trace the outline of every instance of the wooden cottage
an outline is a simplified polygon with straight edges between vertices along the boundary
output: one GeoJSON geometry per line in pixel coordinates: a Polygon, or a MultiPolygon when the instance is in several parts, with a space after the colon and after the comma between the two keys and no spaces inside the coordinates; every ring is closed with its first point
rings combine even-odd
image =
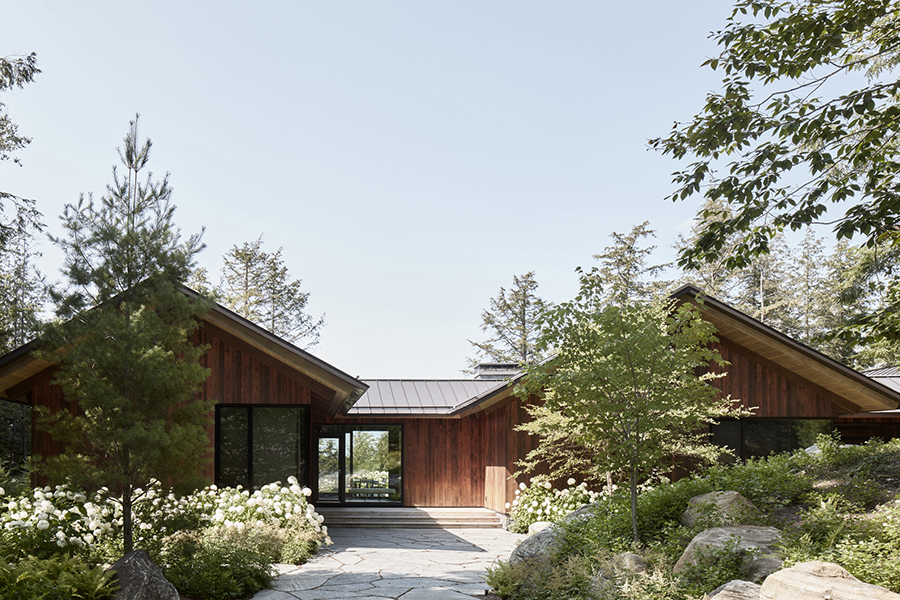
{"type": "MultiPolygon", "coordinates": [[[[312,488],[316,505],[443,507],[485,507],[501,513],[514,497],[516,462],[535,446],[533,438],[513,428],[528,417],[520,399],[512,394],[507,373],[484,372],[474,379],[436,380],[360,380],[298,348],[217,304],[209,311],[194,339],[211,347],[201,361],[213,372],[203,385],[200,396],[216,400],[215,420],[208,434],[212,460],[204,475],[219,485],[257,486],[293,474],[312,488]]],[[[720,423],[712,433],[714,440],[732,446],[744,457],[808,445],[817,432],[830,430],[841,415],[896,408],[900,403],[900,393],[830,359],[712,298],[705,298],[702,312],[719,329],[719,351],[732,363],[728,375],[714,384],[747,406],[758,407],[753,419],[720,423]]],[[[55,410],[70,408],[51,381],[55,367],[32,356],[35,341],[0,358],[0,397],[12,402],[49,406],[55,410]]],[[[52,439],[32,426],[34,453],[47,454],[60,451],[52,439]]],[[[700,291],[687,285],[673,295],[680,300],[694,302],[700,291]]]]}

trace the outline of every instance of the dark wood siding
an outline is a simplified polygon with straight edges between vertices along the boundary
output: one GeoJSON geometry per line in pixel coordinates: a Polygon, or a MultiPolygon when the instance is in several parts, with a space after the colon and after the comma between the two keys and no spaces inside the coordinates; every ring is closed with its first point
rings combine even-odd
{"type": "Polygon", "coordinates": [[[746,349],[724,340],[714,346],[730,365],[723,368],[728,376],[711,381],[713,386],[741,402],[744,407],[755,407],[754,416],[761,418],[834,418],[843,411],[829,398],[829,393],[816,385],[797,376],[746,349]]]}

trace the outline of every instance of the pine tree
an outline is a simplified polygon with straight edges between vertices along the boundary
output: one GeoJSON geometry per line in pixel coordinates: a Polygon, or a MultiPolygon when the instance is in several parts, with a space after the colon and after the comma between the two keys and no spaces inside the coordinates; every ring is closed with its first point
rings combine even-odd
{"type": "Polygon", "coordinates": [[[183,293],[179,286],[189,276],[195,255],[203,248],[199,234],[182,241],[173,220],[174,210],[168,176],[157,182],[149,172],[143,182],[139,177],[149,161],[150,140],[139,146],[137,119],[133,120],[119,155],[127,173],[121,178],[114,167],[112,184],[98,203],[82,195],[77,205],[67,205],[61,220],[66,234],[53,240],[66,253],[63,272],[68,280],[68,289],[54,292],[59,320],[47,328],[42,358],[59,364],[54,379],[69,402],[77,402],[77,411],[40,409],[39,425],[64,447],[60,455],[43,458],[38,468],[52,480],[68,479],[107,494],[122,505],[124,551],[129,552],[135,544],[132,514],[134,504],[154,481],[181,482],[190,487],[208,459],[206,427],[210,424],[212,402],[196,400],[199,387],[209,374],[198,362],[206,348],[194,346],[188,339],[197,326],[203,306],[183,293]]]}
{"type": "Polygon", "coordinates": [[[13,232],[8,239],[3,251],[0,255],[0,297],[4,298],[4,302],[0,304],[0,348],[7,351],[14,349],[37,337],[41,327],[40,315],[48,298],[45,280],[34,264],[34,259],[41,255],[34,249],[34,236],[32,231],[26,230],[13,232]]]}
{"type": "Polygon", "coordinates": [[[491,333],[491,337],[482,342],[467,341],[476,348],[478,355],[474,358],[469,358],[467,372],[473,372],[479,363],[486,361],[501,363],[514,363],[522,366],[533,365],[543,360],[545,354],[536,350],[536,343],[540,333],[537,323],[541,315],[550,305],[536,295],[538,284],[533,270],[523,275],[513,277],[513,286],[509,291],[502,287],[497,296],[490,299],[490,308],[482,312],[481,331],[491,333]]]}
{"type": "Polygon", "coordinates": [[[256,241],[233,246],[225,256],[219,288],[219,296],[223,304],[240,315],[287,340],[309,348],[317,344],[320,338],[320,331],[324,326],[324,316],[317,319],[306,312],[310,292],[302,290],[302,280],[292,280],[282,258],[283,247],[270,254],[262,249],[263,239],[261,235],[256,241]]]}

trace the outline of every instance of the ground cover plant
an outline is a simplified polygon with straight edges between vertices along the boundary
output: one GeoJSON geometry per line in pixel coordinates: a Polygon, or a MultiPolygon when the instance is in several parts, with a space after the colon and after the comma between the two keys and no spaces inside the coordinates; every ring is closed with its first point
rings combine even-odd
{"type": "MultiPolygon", "coordinates": [[[[558,542],[547,560],[536,563],[511,565],[501,562],[489,570],[487,581],[501,597],[524,600],[573,599],[613,599],[617,600],[698,598],[731,579],[746,577],[741,562],[733,552],[713,551],[701,555],[696,565],[676,575],[671,569],[692,538],[701,531],[717,524],[713,515],[688,528],[679,521],[691,497],[708,492],[732,490],[740,492],[761,510],[748,524],[776,526],[784,531],[779,552],[785,566],[816,559],[840,564],[858,578],[900,593],[900,440],[871,442],[860,446],[845,446],[836,435],[819,437],[814,450],[775,455],[730,465],[718,465],[676,482],[647,481],[639,492],[637,513],[642,545],[633,544],[629,495],[617,489],[611,494],[596,494],[587,517],[574,520],[553,517],[558,542]],[[637,552],[648,564],[647,572],[636,574],[623,569],[615,556],[624,552],[637,552]],[[578,578],[569,582],[576,588],[560,586],[566,572],[577,566],[578,578]],[[582,586],[586,572],[591,584],[582,586]]],[[[513,525],[522,521],[521,505],[532,506],[531,520],[537,507],[532,504],[542,493],[545,500],[557,494],[534,482],[518,494],[519,502],[513,511],[513,525]]]]}
{"type": "MultiPolygon", "coordinates": [[[[291,477],[286,485],[276,482],[255,490],[210,486],[183,497],[164,491],[157,481],[147,490],[140,490],[142,499],[134,508],[134,547],[146,550],[180,592],[195,599],[243,598],[271,584],[273,562],[301,564],[329,541],[323,519],[306,500],[310,492],[291,477]]],[[[123,555],[121,503],[110,500],[104,490],[90,493],[65,485],[24,490],[12,495],[0,490],[0,598],[68,598],[101,599],[113,596],[115,583],[103,569],[123,555]]]]}

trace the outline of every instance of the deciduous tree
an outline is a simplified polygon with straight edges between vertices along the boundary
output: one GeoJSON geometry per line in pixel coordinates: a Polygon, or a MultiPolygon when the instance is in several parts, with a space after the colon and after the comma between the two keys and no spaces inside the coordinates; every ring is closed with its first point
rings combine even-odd
{"type": "Polygon", "coordinates": [[[54,293],[59,321],[46,328],[44,358],[59,364],[54,379],[70,402],[77,402],[77,411],[41,411],[40,426],[65,448],[60,455],[43,457],[39,469],[53,479],[69,479],[110,494],[122,502],[124,551],[133,548],[132,505],[153,480],[191,483],[208,459],[206,427],[210,422],[212,403],[195,399],[200,385],[210,373],[197,362],[206,348],[194,346],[188,338],[197,327],[203,304],[185,295],[178,286],[188,278],[195,256],[202,248],[200,234],[182,240],[173,219],[175,208],[168,176],[156,181],[150,173],[140,179],[149,159],[150,142],[139,143],[137,118],[132,122],[119,154],[126,173],[113,172],[113,182],[98,203],[91,195],[67,206],[61,219],[65,234],[53,240],[65,253],[64,271],[69,288],[54,293]]]}
{"type": "Polygon", "coordinates": [[[533,470],[539,463],[549,463],[552,477],[563,477],[585,471],[596,480],[602,480],[608,472],[626,473],[631,497],[632,526],[635,543],[640,541],[636,515],[637,485],[643,478],[671,463],[672,456],[688,456],[711,461],[724,450],[706,442],[706,425],[722,417],[739,416],[745,413],[708,383],[725,364],[710,344],[715,339],[713,326],[702,318],[699,310],[689,302],[679,306],[668,300],[609,302],[602,281],[596,272],[580,272],[580,292],[574,299],[548,311],[541,321],[542,333],[538,348],[555,347],[555,356],[541,365],[529,367],[525,378],[515,389],[519,396],[541,395],[544,402],[528,404],[532,420],[519,428],[541,438],[538,447],[528,455],[523,467],[533,470]]]}
{"type": "Polygon", "coordinates": [[[650,141],[652,145],[675,157],[696,160],[673,176],[678,189],[670,196],[675,201],[701,192],[707,199],[727,201],[730,214],[704,215],[704,231],[693,246],[680,255],[681,264],[719,258],[725,240],[738,231],[743,240],[727,260],[729,266],[744,266],[752,255],[767,251],[770,240],[786,227],[795,230],[828,218],[838,239],[861,234],[871,243],[897,225],[899,167],[897,137],[900,130],[900,83],[894,74],[900,45],[899,8],[893,0],[738,0],[725,28],[714,35],[723,52],[703,64],[724,73],[721,91],[709,93],[703,110],[687,124],[676,124],[670,136],[650,141]]]}

